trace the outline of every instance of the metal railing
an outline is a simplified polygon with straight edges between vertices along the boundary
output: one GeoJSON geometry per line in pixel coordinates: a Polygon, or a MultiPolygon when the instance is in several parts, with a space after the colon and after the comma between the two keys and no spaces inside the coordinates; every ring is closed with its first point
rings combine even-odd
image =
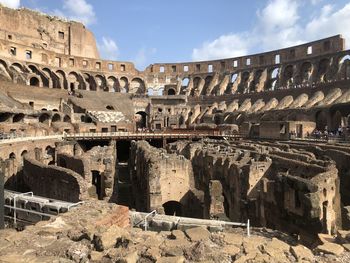
{"type": "Polygon", "coordinates": [[[149,138],[172,137],[216,137],[239,138],[243,136],[240,134],[231,134],[223,133],[203,132],[199,130],[192,132],[194,131],[189,132],[183,131],[185,132],[178,132],[174,133],[170,132],[92,132],[76,133],[64,134],[62,138],[89,138],[87,137],[94,138],[107,138],[111,137],[128,138],[149,138]]]}
{"type": "Polygon", "coordinates": [[[39,196],[35,196],[32,192],[21,193],[5,190],[5,198],[9,200],[8,202],[12,203],[13,200],[13,205],[8,204],[4,204],[4,207],[10,209],[11,212],[13,209],[13,222],[15,226],[17,223],[17,211],[20,211],[41,216],[50,217],[60,214],[62,208],[67,209],[62,212],[68,211],[72,208],[84,203],[83,201],[78,202],[76,203],[72,203],[59,200],[51,199],[39,196]],[[58,214],[51,214],[39,211],[18,207],[17,204],[19,201],[24,202],[25,205],[29,202],[34,203],[38,205],[42,208],[43,207],[52,208],[54,207],[58,214]]]}
{"type": "Polygon", "coordinates": [[[4,134],[0,134],[0,143],[18,142],[21,141],[28,141],[52,139],[62,139],[63,137],[63,135],[62,134],[50,135],[40,135],[36,136],[24,134],[16,134],[12,133],[10,134],[6,134],[2,133],[4,134]]]}

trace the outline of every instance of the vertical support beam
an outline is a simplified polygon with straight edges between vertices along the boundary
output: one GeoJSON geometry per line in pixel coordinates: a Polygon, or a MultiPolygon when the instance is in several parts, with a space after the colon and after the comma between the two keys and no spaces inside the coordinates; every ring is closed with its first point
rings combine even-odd
{"type": "Polygon", "coordinates": [[[165,135],[163,138],[163,147],[165,150],[167,143],[167,141],[165,135]]]}
{"type": "Polygon", "coordinates": [[[5,166],[4,168],[4,163],[1,159],[0,162],[0,229],[3,229],[4,227],[4,178],[5,174],[4,172],[5,166]]]}

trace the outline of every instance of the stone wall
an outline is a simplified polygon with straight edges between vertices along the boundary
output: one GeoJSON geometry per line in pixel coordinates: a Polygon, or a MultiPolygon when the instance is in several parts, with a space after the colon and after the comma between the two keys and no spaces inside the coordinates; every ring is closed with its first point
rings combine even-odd
{"type": "Polygon", "coordinates": [[[131,176],[133,184],[133,189],[136,200],[136,209],[139,211],[151,211],[154,209],[166,209],[166,204],[170,202],[175,202],[181,205],[181,214],[187,216],[202,217],[201,194],[194,187],[194,181],[192,167],[191,163],[182,156],[167,153],[163,150],[151,146],[145,141],[138,142],[133,142],[131,148],[130,160],[131,176]]]}
{"type": "Polygon", "coordinates": [[[46,165],[39,162],[33,159],[25,158],[24,161],[23,173],[25,182],[32,191],[37,195],[49,198],[71,202],[76,202],[83,200],[87,198],[87,193],[88,185],[80,175],[71,170],[64,168],[50,165],[46,165]]]}

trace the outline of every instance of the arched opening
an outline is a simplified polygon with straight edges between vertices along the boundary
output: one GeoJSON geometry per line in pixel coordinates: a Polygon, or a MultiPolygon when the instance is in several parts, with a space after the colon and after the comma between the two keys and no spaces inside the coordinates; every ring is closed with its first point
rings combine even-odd
{"type": "Polygon", "coordinates": [[[24,162],[24,158],[27,156],[28,152],[27,150],[23,150],[21,154],[21,164],[22,166],[24,162]]]}
{"type": "Polygon", "coordinates": [[[127,93],[129,92],[129,88],[128,79],[125,77],[121,77],[119,82],[120,86],[120,92],[123,93],[127,93]]]}
{"type": "Polygon", "coordinates": [[[104,179],[102,175],[101,175],[99,171],[93,170],[91,171],[92,175],[92,183],[96,188],[96,193],[99,200],[103,200],[103,198],[107,195],[105,194],[104,179]]]}
{"type": "Polygon", "coordinates": [[[44,113],[45,114],[40,115],[39,120],[40,123],[50,124],[49,123],[50,116],[48,114],[44,113]]]}
{"type": "Polygon", "coordinates": [[[293,65],[288,65],[284,70],[283,77],[284,75],[284,81],[287,86],[291,84],[292,84],[293,80],[293,76],[294,72],[293,65]]]}
{"type": "Polygon", "coordinates": [[[182,82],[182,87],[187,87],[189,83],[189,78],[187,77],[183,79],[182,82]]]}
{"type": "Polygon", "coordinates": [[[175,89],[171,88],[169,88],[168,91],[168,95],[171,95],[169,96],[174,95],[175,95],[176,91],[175,93],[175,89]]]}
{"type": "Polygon", "coordinates": [[[58,83],[56,84],[58,84],[57,88],[66,89],[68,89],[66,77],[64,76],[66,76],[64,71],[60,70],[58,70],[57,72],[56,70],[56,75],[58,79],[58,83]]]}
{"type": "Polygon", "coordinates": [[[350,55],[345,55],[347,56],[342,57],[342,59],[340,59],[339,65],[343,72],[344,76],[345,79],[349,79],[350,77],[350,55]]]}
{"type": "Polygon", "coordinates": [[[108,110],[115,110],[113,106],[111,105],[107,105],[106,108],[108,110]]]}
{"type": "Polygon", "coordinates": [[[60,122],[61,120],[61,116],[58,114],[54,114],[52,118],[52,122],[60,122]]]}
{"type": "Polygon", "coordinates": [[[199,77],[195,77],[193,80],[193,88],[191,92],[192,97],[194,94],[195,96],[195,94],[198,89],[202,79],[199,77]]]}
{"type": "Polygon", "coordinates": [[[13,118],[13,123],[23,122],[24,118],[25,115],[21,113],[20,114],[16,114],[13,118]]]}
{"type": "Polygon", "coordinates": [[[238,75],[239,74],[235,73],[233,74],[232,74],[231,78],[231,82],[232,84],[235,83],[236,79],[237,81],[238,75]]]}
{"type": "Polygon", "coordinates": [[[81,118],[81,122],[88,123],[92,123],[92,118],[90,116],[82,115],[81,114],[80,120],[81,118]]]}
{"type": "Polygon", "coordinates": [[[46,158],[49,159],[51,159],[53,162],[55,159],[55,149],[50,146],[47,146],[45,149],[46,158]]]}
{"type": "Polygon", "coordinates": [[[120,90],[118,85],[118,81],[115,77],[111,76],[109,78],[108,76],[107,82],[109,89],[110,92],[119,92],[120,90]]]}
{"type": "Polygon", "coordinates": [[[79,86],[79,79],[78,81],[79,77],[78,74],[76,72],[72,72],[68,74],[69,87],[70,91],[75,91],[73,90],[81,88],[79,86]]]}
{"type": "Polygon", "coordinates": [[[38,78],[36,77],[31,77],[30,80],[30,86],[34,86],[39,87],[39,83],[40,83],[38,78]]]}
{"type": "Polygon", "coordinates": [[[9,155],[9,159],[14,160],[16,159],[16,156],[14,152],[11,152],[9,155]]]}
{"type": "Polygon", "coordinates": [[[308,81],[310,81],[312,70],[312,64],[309,62],[304,62],[301,67],[301,73],[300,71],[301,77],[303,82],[308,81]]]}
{"type": "Polygon", "coordinates": [[[139,78],[136,78],[132,79],[132,80],[130,84],[129,92],[131,93],[144,94],[145,92],[145,85],[143,80],[139,78]]]}
{"type": "Polygon", "coordinates": [[[278,78],[279,74],[279,68],[275,68],[272,72],[271,74],[271,78],[273,79],[278,78]]]}
{"type": "Polygon", "coordinates": [[[322,131],[324,131],[327,125],[327,116],[325,112],[324,111],[320,111],[316,113],[316,129],[322,131]]]}
{"type": "Polygon", "coordinates": [[[340,111],[336,111],[333,116],[332,119],[332,121],[333,129],[336,130],[340,127],[343,126],[342,123],[342,115],[340,111]]]}
{"type": "Polygon", "coordinates": [[[13,116],[9,113],[0,113],[0,122],[8,122],[9,121],[11,116],[13,116]]]}
{"type": "Polygon", "coordinates": [[[209,87],[213,79],[213,76],[207,76],[205,79],[204,87],[203,88],[202,93],[203,95],[207,93],[209,87]]]}
{"type": "Polygon", "coordinates": [[[140,111],[136,113],[137,117],[136,115],[136,127],[137,129],[142,128],[140,129],[145,128],[147,127],[147,113],[143,111],[140,111]]]}
{"type": "Polygon", "coordinates": [[[96,75],[95,80],[97,87],[98,90],[104,91],[108,91],[108,87],[106,86],[106,82],[104,77],[100,75],[96,75]]]}
{"type": "Polygon", "coordinates": [[[176,201],[169,201],[165,203],[164,202],[163,206],[165,214],[168,215],[182,216],[183,210],[182,204],[176,201]]]}
{"type": "Polygon", "coordinates": [[[59,164],[60,167],[67,168],[67,164],[65,159],[61,157],[57,160],[59,160],[58,166],[59,164]]]}
{"type": "Polygon", "coordinates": [[[11,68],[15,69],[17,72],[22,73],[24,72],[23,67],[21,64],[17,63],[13,63],[11,66],[11,68]]]}
{"type": "Polygon", "coordinates": [[[326,81],[325,76],[324,76],[328,69],[330,63],[329,59],[325,58],[327,59],[322,59],[319,64],[318,67],[318,76],[320,81],[326,81]]]}
{"type": "Polygon", "coordinates": [[[65,114],[63,121],[66,122],[71,122],[71,120],[70,116],[66,115],[65,114]]]}
{"type": "Polygon", "coordinates": [[[154,91],[153,88],[149,88],[147,91],[147,95],[149,96],[153,96],[154,95],[154,91]]]}

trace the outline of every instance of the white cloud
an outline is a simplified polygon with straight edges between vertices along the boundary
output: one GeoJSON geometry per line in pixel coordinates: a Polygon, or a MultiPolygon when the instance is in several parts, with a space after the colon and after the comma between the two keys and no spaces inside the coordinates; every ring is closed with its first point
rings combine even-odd
{"type": "Polygon", "coordinates": [[[20,0],[0,0],[0,4],[1,4],[8,7],[13,8],[19,8],[20,6],[20,0]]]}
{"type": "Polygon", "coordinates": [[[62,9],[60,9],[54,10],[54,14],[58,16],[64,17],[68,19],[81,22],[86,25],[88,25],[92,24],[96,21],[96,17],[94,9],[92,5],[90,4],[85,0],[63,0],[63,4],[62,9]]]}
{"type": "Polygon", "coordinates": [[[98,48],[100,52],[101,58],[109,60],[115,60],[118,58],[119,54],[119,50],[118,46],[114,40],[108,37],[103,37],[101,43],[98,43],[98,48]]]}
{"type": "Polygon", "coordinates": [[[144,69],[147,65],[149,57],[147,56],[152,55],[153,55],[157,52],[156,48],[153,48],[149,49],[142,47],[144,48],[139,49],[136,55],[136,56],[133,60],[133,61],[135,64],[136,68],[140,69],[140,70],[144,69]]]}
{"type": "Polygon", "coordinates": [[[203,43],[201,47],[193,50],[192,56],[193,60],[199,61],[200,60],[207,60],[215,58],[235,57],[247,54],[250,46],[249,39],[244,37],[243,34],[229,34],[227,35],[223,35],[211,42],[207,42],[203,43]]]}
{"type": "Polygon", "coordinates": [[[299,19],[302,15],[301,8],[305,8],[307,4],[311,4],[313,9],[322,0],[312,0],[306,3],[301,0],[269,0],[267,4],[262,10],[258,10],[256,14],[257,18],[256,22],[251,31],[226,34],[221,36],[214,40],[204,42],[201,47],[192,49],[192,60],[204,60],[225,58],[245,55],[249,53],[272,50],[295,45],[314,40],[338,34],[342,34],[350,43],[350,7],[350,2],[343,7],[336,10],[335,6],[328,4],[321,6],[316,10],[314,15],[307,19],[299,19]]]}
{"type": "Polygon", "coordinates": [[[346,39],[348,44],[350,41],[350,2],[342,8],[338,10],[334,10],[334,6],[329,5],[325,5],[320,11],[320,15],[311,20],[305,27],[305,34],[313,37],[314,38],[320,38],[333,35],[340,33],[346,39]]]}

